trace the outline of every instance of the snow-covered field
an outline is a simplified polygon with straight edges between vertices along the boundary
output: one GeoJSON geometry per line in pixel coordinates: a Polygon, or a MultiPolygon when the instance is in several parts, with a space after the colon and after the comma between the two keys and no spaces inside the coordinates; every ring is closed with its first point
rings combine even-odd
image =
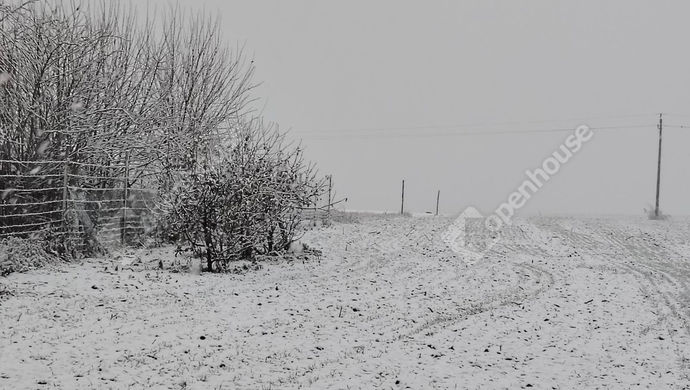
{"type": "Polygon", "coordinates": [[[540,218],[519,220],[504,233],[504,237],[483,260],[469,266],[447,248],[439,237],[452,220],[445,217],[426,218],[375,215],[354,217],[352,221],[310,231],[304,241],[324,252],[320,259],[268,262],[261,269],[238,275],[218,275],[170,272],[170,264],[175,260],[171,248],[17,274],[0,280],[12,293],[0,302],[0,388],[159,388],[234,389],[335,388],[339,389],[398,388],[686,388],[690,387],[690,220],[650,221],[640,218],[540,218]],[[158,259],[163,260],[165,270],[158,270],[158,259]]]}

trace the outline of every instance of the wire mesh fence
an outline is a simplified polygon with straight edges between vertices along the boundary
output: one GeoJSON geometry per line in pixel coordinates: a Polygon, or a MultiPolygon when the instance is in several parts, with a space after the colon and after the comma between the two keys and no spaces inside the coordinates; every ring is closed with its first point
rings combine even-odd
{"type": "Polygon", "coordinates": [[[137,244],[155,230],[160,214],[157,185],[155,181],[156,173],[144,167],[131,167],[127,157],[122,164],[99,164],[63,161],[28,161],[0,160],[0,239],[12,236],[35,238],[56,238],[71,250],[82,251],[89,247],[109,247],[114,245],[137,244]]]}

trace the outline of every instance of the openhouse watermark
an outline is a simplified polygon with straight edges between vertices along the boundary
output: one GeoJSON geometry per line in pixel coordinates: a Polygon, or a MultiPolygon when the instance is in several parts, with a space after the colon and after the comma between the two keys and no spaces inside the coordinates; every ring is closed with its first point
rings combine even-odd
{"type": "Polygon", "coordinates": [[[521,209],[549,180],[559,172],[563,165],[572,159],[574,155],[580,151],[586,142],[590,141],[594,134],[590,127],[583,125],[577,127],[551,155],[544,159],[540,167],[525,172],[526,178],[515,191],[509,194],[506,200],[497,207],[491,215],[485,217],[479,211],[472,207],[466,208],[444,233],[443,238],[447,245],[455,252],[462,255],[467,260],[475,260],[483,256],[500,238],[501,229],[506,225],[510,225],[511,221],[517,210],[521,209]]]}

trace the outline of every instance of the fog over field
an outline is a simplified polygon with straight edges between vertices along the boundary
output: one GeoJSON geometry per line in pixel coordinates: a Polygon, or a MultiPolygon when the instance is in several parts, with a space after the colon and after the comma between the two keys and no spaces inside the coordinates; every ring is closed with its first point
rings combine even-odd
{"type": "MultiPolygon", "coordinates": [[[[684,19],[690,5],[678,1],[655,3],[643,1],[532,1],[527,5],[505,1],[355,2],[332,4],[315,1],[183,1],[179,3],[218,12],[227,38],[245,45],[254,58],[260,80],[258,109],[302,140],[310,157],[319,163],[322,170],[335,178],[351,209],[397,210],[401,178],[407,180],[409,209],[417,211],[433,210],[437,190],[442,190],[441,212],[454,213],[470,205],[485,211],[493,210],[524,178],[524,170],[536,168],[565,138],[567,132],[519,133],[551,129],[574,129],[582,123],[593,127],[622,127],[598,132],[595,140],[523,209],[523,213],[638,214],[655,200],[658,113],[665,112],[667,125],[690,125],[689,54],[683,50],[690,28],[684,19]],[[466,132],[495,134],[457,136],[466,132]]],[[[688,130],[670,126],[665,128],[662,205],[669,213],[689,215],[690,181],[685,167],[689,162],[685,147],[690,141],[688,130]]],[[[151,0],[151,6],[161,7],[165,0],[151,0]]]]}

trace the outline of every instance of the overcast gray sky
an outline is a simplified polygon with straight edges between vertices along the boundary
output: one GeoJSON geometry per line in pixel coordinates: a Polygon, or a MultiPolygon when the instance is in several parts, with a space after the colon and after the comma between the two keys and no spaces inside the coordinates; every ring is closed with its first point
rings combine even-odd
{"type": "MultiPolygon", "coordinates": [[[[527,130],[574,128],[578,125],[632,127],[601,131],[525,206],[521,213],[639,214],[654,201],[656,166],[658,112],[665,112],[667,124],[690,124],[690,52],[688,48],[690,3],[679,1],[406,1],[268,1],[178,0],[181,5],[220,14],[228,42],[245,44],[257,67],[257,80],[264,82],[256,91],[266,118],[302,137],[309,158],[318,163],[322,172],[333,174],[339,195],[350,197],[347,208],[399,210],[400,179],[406,179],[408,209],[415,211],[433,210],[437,189],[441,189],[441,212],[452,213],[470,205],[485,211],[494,210],[525,178],[525,170],[535,168],[565,140],[568,132],[523,133],[527,130]],[[515,134],[473,134],[516,130],[515,134]],[[472,135],[448,135],[471,131],[472,135]]],[[[690,214],[689,129],[668,128],[664,133],[661,209],[672,214],[690,214]]]]}

